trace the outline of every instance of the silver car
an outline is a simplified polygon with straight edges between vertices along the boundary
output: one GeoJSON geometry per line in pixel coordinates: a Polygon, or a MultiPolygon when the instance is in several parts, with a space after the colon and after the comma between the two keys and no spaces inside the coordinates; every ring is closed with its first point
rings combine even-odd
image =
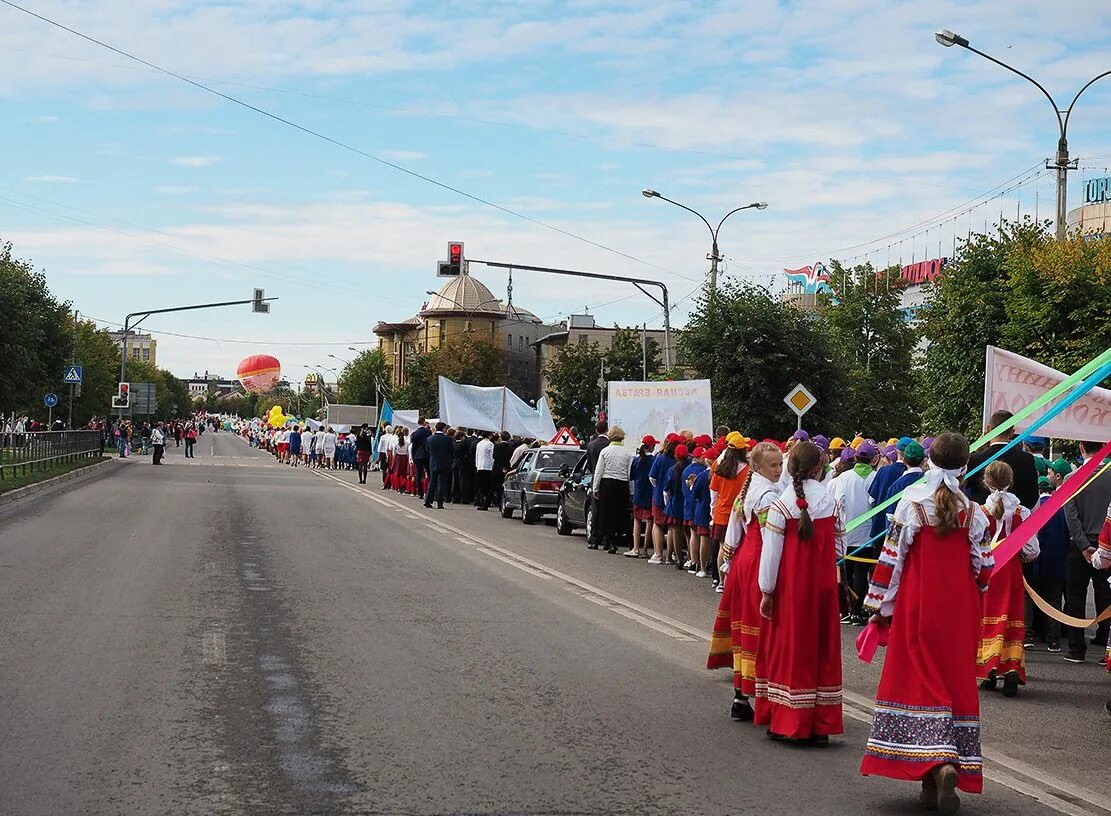
{"type": "Polygon", "coordinates": [[[583,454],[582,449],[566,446],[547,446],[527,451],[519,462],[516,468],[506,474],[502,492],[501,513],[504,518],[511,518],[515,510],[520,510],[524,524],[533,524],[544,514],[556,512],[559,500],[559,492],[566,474],[577,464],[583,454]]]}

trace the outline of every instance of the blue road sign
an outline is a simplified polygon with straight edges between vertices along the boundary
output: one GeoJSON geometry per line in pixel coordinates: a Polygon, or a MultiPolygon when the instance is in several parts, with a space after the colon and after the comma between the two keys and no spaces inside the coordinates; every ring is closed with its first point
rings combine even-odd
{"type": "Polygon", "coordinates": [[[63,384],[80,384],[82,381],[83,370],[81,365],[68,365],[64,371],[63,384]]]}
{"type": "Polygon", "coordinates": [[[44,397],[43,401],[45,406],[51,408],[57,405],[58,401],[57,395],[52,393],[47,393],[44,397]]]}

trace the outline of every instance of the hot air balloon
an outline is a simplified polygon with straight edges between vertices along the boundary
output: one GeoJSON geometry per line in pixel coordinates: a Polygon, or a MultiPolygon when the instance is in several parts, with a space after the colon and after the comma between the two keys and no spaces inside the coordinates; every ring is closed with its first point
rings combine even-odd
{"type": "Polygon", "coordinates": [[[273,356],[262,354],[249,356],[240,362],[237,369],[237,376],[246,391],[253,393],[260,393],[268,391],[277,383],[281,376],[280,362],[273,356]]]}

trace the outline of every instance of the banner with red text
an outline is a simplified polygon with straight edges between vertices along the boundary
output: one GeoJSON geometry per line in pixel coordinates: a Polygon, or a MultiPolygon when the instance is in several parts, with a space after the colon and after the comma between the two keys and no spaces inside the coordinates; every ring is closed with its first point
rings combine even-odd
{"type": "MultiPolygon", "coordinates": [[[[987,346],[986,361],[984,403],[984,417],[985,425],[992,412],[1006,410],[1015,413],[1067,378],[1064,373],[1022,356],[993,346],[987,346]]],[[[1101,388],[1093,388],[1088,394],[1039,429],[1038,435],[1055,438],[1104,442],[1111,436],[1111,391],[1101,388]]],[[[1015,426],[1020,430],[1032,424],[1053,406],[1049,405],[1044,410],[1035,412],[1015,426]]]]}
{"type": "Polygon", "coordinates": [[[608,383],[608,420],[611,427],[620,426],[624,429],[630,445],[649,433],[660,440],[668,433],[691,429],[695,434],[714,434],[710,380],[681,380],[677,381],[612,381],[608,383]]]}

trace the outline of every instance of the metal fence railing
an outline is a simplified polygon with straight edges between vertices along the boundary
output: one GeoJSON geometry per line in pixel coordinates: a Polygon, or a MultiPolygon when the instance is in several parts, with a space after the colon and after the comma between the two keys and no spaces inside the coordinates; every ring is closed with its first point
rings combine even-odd
{"type": "Polygon", "coordinates": [[[40,431],[17,434],[13,433],[0,434],[0,480],[9,479],[23,474],[51,469],[62,463],[99,456],[102,450],[101,432],[97,430],[76,430],[72,431],[40,431]]]}

